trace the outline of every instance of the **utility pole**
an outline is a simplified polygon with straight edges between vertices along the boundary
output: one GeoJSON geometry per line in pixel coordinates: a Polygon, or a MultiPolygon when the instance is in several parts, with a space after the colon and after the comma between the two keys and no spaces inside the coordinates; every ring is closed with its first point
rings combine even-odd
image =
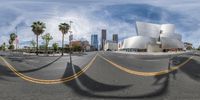
{"type": "MultiPolygon", "coordinates": [[[[18,35],[15,40],[16,44],[16,51],[17,49],[18,40],[17,37],[18,39],[18,35]]],[[[17,25],[15,28],[16,34],[17,35],[17,27],[18,29],[17,25]]]]}
{"type": "Polygon", "coordinates": [[[72,38],[72,31],[71,24],[74,22],[70,21],[70,29],[69,34],[70,32],[69,37],[69,44],[70,54],[69,52],[70,56],[70,64],[72,67],[72,57],[71,56],[72,52],[71,48],[72,46],[71,42],[72,38]]]}

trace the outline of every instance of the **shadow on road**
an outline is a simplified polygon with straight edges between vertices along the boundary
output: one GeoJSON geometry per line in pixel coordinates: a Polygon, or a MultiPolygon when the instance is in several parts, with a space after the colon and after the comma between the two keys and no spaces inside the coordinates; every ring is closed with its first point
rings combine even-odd
{"type": "MultiPolygon", "coordinates": [[[[13,77],[17,77],[12,71],[5,66],[4,65],[0,65],[0,73],[1,73],[0,77],[3,76],[13,77]]],[[[50,65],[59,60],[62,56],[59,56],[58,58],[47,64],[38,68],[27,70],[22,71],[18,71],[18,72],[23,73],[27,73],[37,71],[50,66],[50,65]]],[[[12,61],[15,59],[10,60],[12,61]]]]}
{"type": "MultiPolygon", "coordinates": [[[[102,83],[96,81],[92,79],[84,73],[81,76],[74,80],[68,83],[66,83],[66,85],[72,87],[73,89],[81,94],[88,95],[88,94],[82,87],[83,85],[83,87],[88,89],[91,92],[100,92],[111,91],[123,89],[128,87],[131,85],[121,86],[117,86],[109,85],[102,83]]],[[[82,71],[81,68],[75,65],[74,65],[71,67],[70,63],[67,63],[67,67],[63,76],[64,77],[62,78],[67,77],[71,75],[75,75],[74,74],[80,71],[82,71]]]]}
{"type": "Polygon", "coordinates": [[[40,70],[49,66],[60,59],[62,56],[59,56],[58,58],[51,62],[45,65],[38,68],[32,69],[31,70],[19,71],[21,73],[25,73],[32,72],[40,70]]]}
{"type": "Polygon", "coordinates": [[[0,79],[3,78],[1,79],[6,79],[1,76],[15,77],[17,76],[9,70],[6,66],[0,64],[0,79]]]}
{"type": "MultiPolygon", "coordinates": [[[[127,88],[131,86],[131,85],[120,86],[104,84],[105,83],[98,82],[91,78],[87,75],[84,72],[81,76],[69,82],[65,83],[64,84],[68,87],[72,88],[75,93],[81,96],[92,98],[96,98],[113,99],[139,99],[148,98],[152,98],[163,95],[166,93],[169,85],[169,74],[166,74],[162,76],[162,79],[164,79],[164,82],[158,85],[161,85],[161,88],[158,89],[151,93],[141,95],[131,96],[125,96],[111,95],[99,94],[102,93],[112,91],[122,90],[127,88]]],[[[65,77],[70,76],[73,72],[73,74],[80,71],[82,69],[78,66],[74,65],[72,66],[68,63],[64,74],[63,77],[65,77]]],[[[156,77],[155,77],[156,81],[160,79],[156,77]]],[[[157,85],[157,83],[153,84],[156,85],[157,85]]]]}
{"type": "Polygon", "coordinates": [[[192,79],[196,81],[200,81],[200,62],[196,61],[198,60],[191,59],[189,62],[181,67],[180,70],[190,77],[192,79]]]}

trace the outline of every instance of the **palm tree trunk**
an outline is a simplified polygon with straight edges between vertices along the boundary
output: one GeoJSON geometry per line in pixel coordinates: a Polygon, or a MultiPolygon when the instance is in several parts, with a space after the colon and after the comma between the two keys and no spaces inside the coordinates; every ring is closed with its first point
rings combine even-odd
{"type": "Polygon", "coordinates": [[[63,33],[62,40],[62,55],[63,57],[64,49],[64,35],[63,33]]]}
{"type": "Polygon", "coordinates": [[[37,46],[36,51],[36,55],[38,55],[38,35],[36,35],[37,46]]]}
{"type": "Polygon", "coordinates": [[[46,42],[45,53],[48,54],[48,50],[47,52],[48,44],[46,40],[46,42]]]}

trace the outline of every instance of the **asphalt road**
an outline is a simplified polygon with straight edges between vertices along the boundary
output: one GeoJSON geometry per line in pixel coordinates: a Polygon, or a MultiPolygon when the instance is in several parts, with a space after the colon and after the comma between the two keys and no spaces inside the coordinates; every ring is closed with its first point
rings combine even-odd
{"type": "Polygon", "coordinates": [[[21,55],[9,56],[5,56],[1,57],[0,62],[0,89],[1,91],[0,100],[69,100],[102,100],[109,99],[114,100],[118,99],[125,100],[127,99],[130,100],[134,99],[135,100],[141,99],[142,100],[199,100],[200,96],[200,55],[184,55],[173,59],[179,59],[178,63],[169,65],[169,59],[146,60],[134,59],[129,59],[129,57],[119,56],[104,52],[91,52],[81,55],[73,55],[73,63],[72,67],[69,63],[69,56],[29,56],[21,55]],[[171,70],[168,74],[168,68],[170,65],[171,69],[176,68],[175,70],[171,70]],[[193,58],[189,57],[193,56],[193,58]]]}

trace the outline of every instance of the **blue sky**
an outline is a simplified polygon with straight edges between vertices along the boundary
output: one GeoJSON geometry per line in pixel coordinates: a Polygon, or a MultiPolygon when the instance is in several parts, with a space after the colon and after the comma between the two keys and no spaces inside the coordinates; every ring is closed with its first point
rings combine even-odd
{"type": "MultiPolygon", "coordinates": [[[[111,39],[111,34],[119,34],[119,38],[122,39],[127,37],[136,35],[135,28],[135,21],[142,21],[162,24],[171,23],[176,25],[176,32],[182,35],[184,41],[193,43],[195,47],[200,45],[200,9],[199,10],[200,0],[141,0],[137,1],[133,0],[37,0],[1,0],[0,7],[0,44],[8,41],[9,35],[11,32],[15,32],[15,27],[18,26],[18,34],[20,41],[20,45],[29,45],[27,41],[35,40],[35,36],[31,30],[30,26],[33,21],[42,21],[46,23],[47,28],[44,33],[51,33],[55,39],[50,43],[56,42],[60,43],[61,39],[61,33],[58,29],[58,24],[62,22],[68,22],[71,20],[73,21],[72,28],[74,36],[74,39],[85,39],[90,40],[90,35],[95,33],[100,35],[101,29],[107,29],[108,33],[108,39],[111,39]]],[[[66,34],[66,44],[68,37],[66,34]]],[[[42,41],[40,38],[40,44],[42,41]]]]}

